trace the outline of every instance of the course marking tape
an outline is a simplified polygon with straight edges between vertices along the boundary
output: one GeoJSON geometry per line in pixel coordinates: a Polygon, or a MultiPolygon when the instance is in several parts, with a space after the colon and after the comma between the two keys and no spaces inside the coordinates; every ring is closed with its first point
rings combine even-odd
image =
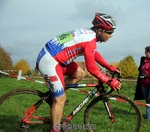
{"type": "MultiPolygon", "coordinates": [[[[0,70],[0,73],[14,78],[17,78],[17,80],[23,79],[29,81],[36,82],[41,84],[45,84],[47,83],[42,81],[31,79],[33,78],[26,77],[22,77],[19,71],[18,75],[14,74],[11,74],[0,70]]],[[[83,87],[96,86],[96,84],[76,84],[73,86],[78,87],[83,87]]],[[[72,90],[78,91],[86,94],[89,94],[90,92],[86,90],[81,90],[73,88],[69,88],[72,90]]],[[[137,102],[133,101],[138,105],[143,106],[150,106],[150,104],[148,104],[141,102],[137,102]]],[[[112,98],[110,99],[117,100],[119,100],[120,101],[122,101],[121,100],[120,100],[116,98],[112,98]]],[[[95,96],[99,96],[99,94],[95,94],[95,96]]],[[[123,102],[124,102],[126,101],[122,100],[123,102]]]]}

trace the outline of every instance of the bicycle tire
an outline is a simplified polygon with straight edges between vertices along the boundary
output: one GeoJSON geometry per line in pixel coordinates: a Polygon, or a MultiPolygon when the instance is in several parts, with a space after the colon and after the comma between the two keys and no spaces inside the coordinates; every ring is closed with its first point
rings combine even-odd
{"type": "Polygon", "coordinates": [[[88,132],[98,131],[105,132],[107,131],[112,132],[139,132],[140,130],[142,119],[140,111],[136,104],[130,99],[125,96],[116,94],[112,95],[111,94],[106,96],[96,98],[92,101],[90,103],[87,107],[84,114],[84,123],[86,124],[88,132]],[[107,112],[103,102],[103,99],[107,100],[109,103],[112,110],[112,112],[114,115],[114,120],[113,124],[110,120],[107,112]],[[131,107],[131,111],[130,109],[131,107]],[[119,100],[121,101],[118,101],[119,100]]]}
{"type": "MultiPolygon", "coordinates": [[[[48,131],[50,126],[49,124],[45,125],[33,125],[33,124],[29,126],[27,125],[22,128],[21,127],[21,120],[24,115],[24,112],[37,102],[40,98],[43,98],[45,94],[42,92],[38,90],[25,88],[21,88],[19,89],[13,90],[0,97],[0,131],[5,132],[5,131],[9,131],[13,132],[20,131],[18,132],[27,131],[33,132],[37,131],[39,132],[48,131]]],[[[45,100],[42,104],[42,107],[39,107],[36,112],[37,115],[41,117],[49,117],[49,105],[45,100]]]]}

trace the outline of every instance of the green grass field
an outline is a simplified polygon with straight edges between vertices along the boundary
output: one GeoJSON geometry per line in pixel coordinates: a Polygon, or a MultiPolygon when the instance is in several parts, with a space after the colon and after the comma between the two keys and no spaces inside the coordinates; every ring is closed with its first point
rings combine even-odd
{"type": "MultiPolygon", "coordinates": [[[[17,79],[8,77],[0,77],[0,97],[4,94],[8,92],[17,88],[26,88],[35,89],[35,88],[43,92],[47,91],[47,89],[46,85],[29,81],[24,80],[20,80],[18,81],[17,79]]],[[[86,97],[86,94],[78,92],[79,91],[69,90],[65,93],[67,93],[67,98],[69,101],[69,105],[65,107],[65,115],[69,114],[81,101],[82,100],[86,97]]],[[[12,101],[11,104],[12,104],[10,108],[8,109],[11,109],[11,112],[9,112],[10,118],[6,119],[4,119],[0,117],[0,132],[8,132],[9,124],[11,121],[12,123],[14,116],[15,118],[16,111],[13,111],[13,107],[14,109],[16,105],[15,103],[19,103],[17,101],[15,102],[12,101]]],[[[127,96],[132,99],[134,98],[134,94],[135,90],[136,82],[122,82],[122,88],[119,92],[124,95],[127,96]]],[[[85,123],[83,121],[84,112],[85,108],[84,108],[72,119],[71,123],[74,124],[81,124],[85,123]]],[[[150,121],[146,120],[143,118],[141,130],[141,132],[149,132],[150,128],[150,121]]],[[[143,116],[145,113],[145,107],[141,106],[139,106],[139,108],[143,116]]],[[[28,97],[21,98],[21,96],[18,100],[18,101],[23,100],[21,101],[25,102],[29,101],[28,97]]],[[[42,126],[38,126],[36,132],[44,132],[43,128],[40,127],[42,126]]],[[[43,106],[46,111],[43,115],[49,113],[49,109],[47,106],[43,106]]],[[[121,132],[122,130],[118,128],[115,132],[121,132]]],[[[12,128],[10,131],[10,132],[14,132],[12,128]]],[[[104,130],[99,130],[97,131],[101,132],[104,130]]],[[[90,88],[88,89],[87,87],[87,90],[90,90],[90,88]]],[[[131,120],[131,125],[132,123],[132,118],[131,120]]],[[[138,101],[141,102],[145,102],[143,101],[138,101]]],[[[44,126],[42,127],[46,127],[48,126],[44,126]]],[[[123,123],[122,125],[124,125],[123,123]]],[[[111,132],[113,132],[112,130],[111,132]]]]}

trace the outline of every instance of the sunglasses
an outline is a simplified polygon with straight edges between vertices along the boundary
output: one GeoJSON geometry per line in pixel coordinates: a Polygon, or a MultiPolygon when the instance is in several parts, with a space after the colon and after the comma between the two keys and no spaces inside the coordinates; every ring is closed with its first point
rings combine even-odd
{"type": "Polygon", "coordinates": [[[104,32],[110,35],[115,31],[110,30],[112,31],[104,30],[104,32]]]}

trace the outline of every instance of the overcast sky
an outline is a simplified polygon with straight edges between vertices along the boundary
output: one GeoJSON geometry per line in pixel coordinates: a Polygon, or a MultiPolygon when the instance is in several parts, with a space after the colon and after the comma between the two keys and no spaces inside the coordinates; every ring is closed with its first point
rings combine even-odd
{"type": "MultiPolygon", "coordinates": [[[[104,13],[109,14],[114,18],[117,24],[117,27],[113,36],[108,42],[104,43],[97,43],[98,50],[109,63],[114,62],[118,62],[124,58],[129,55],[133,56],[133,57],[138,66],[139,64],[140,56],[144,55],[144,48],[150,44],[150,0],[0,0],[0,46],[6,50],[7,52],[11,54],[11,57],[14,64],[21,59],[26,59],[29,63],[32,68],[34,68],[37,56],[42,47],[46,44],[45,43],[56,35],[73,29],[82,28],[90,28],[92,25],[92,21],[96,12],[100,12],[104,13]]],[[[76,61],[84,61],[84,58],[80,57],[76,61]]]]}

